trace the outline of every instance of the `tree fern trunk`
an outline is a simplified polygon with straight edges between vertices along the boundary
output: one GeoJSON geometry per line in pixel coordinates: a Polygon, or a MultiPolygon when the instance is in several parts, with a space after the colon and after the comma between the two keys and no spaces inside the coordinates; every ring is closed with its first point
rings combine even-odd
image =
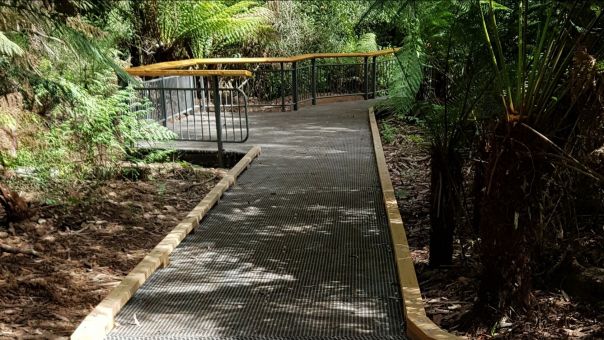
{"type": "Polygon", "coordinates": [[[472,223],[473,233],[478,234],[480,230],[480,219],[481,203],[484,196],[484,189],[486,178],[486,169],[485,164],[487,160],[488,156],[486,137],[480,136],[476,144],[476,149],[477,151],[476,156],[477,160],[473,167],[473,174],[472,191],[471,196],[473,199],[472,223]]]}
{"type": "Polygon", "coordinates": [[[479,294],[482,304],[497,307],[502,310],[510,306],[519,307],[529,307],[531,300],[531,285],[533,256],[537,239],[537,232],[540,225],[542,191],[544,179],[551,171],[543,155],[547,146],[531,132],[518,123],[502,122],[497,127],[491,144],[492,148],[486,169],[486,190],[482,199],[480,219],[482,274],[481,284],[479,294]]]}
{"type": "Polygon", "coordinates": [[[433,145],[431,152],[431,202],[430,211],[431,223],[430,246],[430,266],[451,265],[453,257],[453,248],[454,234],[459,214],[460,204],[459,189],[462,185],[461,158],[459,154],[453,150],[445,150],[433,145]]]}

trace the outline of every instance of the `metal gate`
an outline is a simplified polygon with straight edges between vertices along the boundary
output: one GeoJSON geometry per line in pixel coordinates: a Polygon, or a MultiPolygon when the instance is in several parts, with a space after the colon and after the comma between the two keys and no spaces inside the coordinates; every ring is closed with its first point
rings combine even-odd
{"type": "Polygon", "coordinates": [[[152,109],[145,118],[154,120],[166,127],[177,135],[177,140],[234,143],[243,143],[248,139],[249,131],[247,108],[248,108],[248,98],[241,89],[225,86],[221,86],[217,77],[179,76],[172,76],[143,81],[141,87],[136,88],[140,95],[148,99],[152,105],[152,109]]]}

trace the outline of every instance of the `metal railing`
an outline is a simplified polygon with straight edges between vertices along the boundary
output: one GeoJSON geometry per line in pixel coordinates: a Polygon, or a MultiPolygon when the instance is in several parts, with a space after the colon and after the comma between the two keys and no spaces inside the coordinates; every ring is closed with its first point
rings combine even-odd
{"type": "Polygon", "coordinates": [[[154,120],[177,134],[177,139],[214,142],[218,144],[218,157],[221,164],[223,143],[241,143],[246,141],[249,135],[248,110],[298,110],[301,105],[315,105],[321,100],[335,97],[356,96],[365,100],[385,95],[395,73],[396,61],[394,55],[395,49],[361,53],[323,53],[280,58],[239,58],[195,59],[163,63],[131,68],[126,71],[132,75],[159,78],[144,81],[142,86],[137,88],[141,97],[147,98],[152,104],[152,109],[146,118],[154,120]],[[186,70],[181,68],[194,66],[220,68],[220,70],[186,70]]]}
{"type": "Polygon", "coordinates": [[[238,72],[242,69],[253,71],[253,77],[248,79],[236,78],[230,80],[227,85],[245,92],[249,99],[248,107],[252,110],[296,110],[301,106],[309,103],[315,106],[321,99],[349,96],[356,96],[368,99],[386,95],[388,90],[388,85],[393,78],[396,65],[395,54],[397,48],[379,51],[355,53],[324,53],[272,58],[222,58],[194,59],[161,63],[131,68],[126,70],[133,75],[174,75],[174,72],[183,72],[182,68],[195,66],[209,68],[219,68],[224,72],[238,72]]]}
{"type": "Polygon", "coordinates": [[[254,77],[231,85],[247,93],[250,100],[249,105],[250,110],[261,111],[279,109],[283,111],[296,110],[300,107],[308,104],[315,105],[323,99],[350,96],[368,99],[375,98],[387,94],[388,84],[393,75],[395,64],[394,55],[385,56],[313,58],[305,60],[292,62],[265,63],[225,64],[220,65],[223,69],[245,68],[253,71],[254,77]]]}
{"type": "Polygon", "coordinates": [[[195,141],[216,142],[218,147],[218,161],[222,166],[223,152],[223,143],[243,143],[249,138],[248,111],[248,98],[242,90],[232,87],[224,86],[226,78],[222,79],[217,75],[212,75],[208,72],[209,76],[197,76],[191,75],[163,77],[142,82],[142,86],[135,88],[141,98],[146,98],[151,104],[151,108],[145,118],[156,121],[176,134],[178,140],[185,141],[195,141]]]}

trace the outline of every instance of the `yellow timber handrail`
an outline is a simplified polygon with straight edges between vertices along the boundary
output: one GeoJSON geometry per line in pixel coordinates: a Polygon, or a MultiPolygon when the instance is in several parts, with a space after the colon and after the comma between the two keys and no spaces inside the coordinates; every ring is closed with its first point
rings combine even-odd
{"type": "MultiPolygon", "coordinates": [[[[129,68],[125,70],[130,74],[140,76],[157,76],[180,75],[210,75],[210,74],[192,74],[176,73],[175,69],[199,65],[237,64],[272,63],[289,63],[298,62],[311,59],[337,58],[344,57],[376,57],[396,53],[400,48],[387,49],[368,52],[346,53],[325,53],[305,54],[288,57],[257,57],[235,58],[210,58],[194,59],[164,62],[129,68]]],[[[232,74],[212,74],[211,75],[242,76],[249,77],[246,72],[250,71],[236,70],[232,70],[232,74]]]]}
{"type": "Polygon", "coordinates": [[[148,76],[152,77],[169,76],[210,76],[233,77],[241,76],[242,77],[252,77],[252,72],[247,70],[190,70],[168,69],[151,69],[147,70],[143,69],[129,69],[125,70],[131,75],[138,76],[148,76]]]}

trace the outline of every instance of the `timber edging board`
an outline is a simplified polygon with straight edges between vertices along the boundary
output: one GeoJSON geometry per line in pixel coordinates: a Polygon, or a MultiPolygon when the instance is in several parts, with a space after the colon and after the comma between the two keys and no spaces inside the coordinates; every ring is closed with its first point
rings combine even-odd
{"type": "Polygon", "coordinates": [[[121,282],[118,286],[113,289],[85,318],[71,336],[72,340],[82,340],[103,339],[108,332],[114,327],[114,319],[117,314],[130,299],[142,284],[160,267],[166,267],[169,263],[169,257],[171,253],[178,245],[192,230],[198,226],[201,220],[221,197],[235,182],[237,178],[261,152],[260,146],[254,146],[247,153],[214,187],[188,215],[161,241],[141,261],[121,282]]]}
{"type": "Polygon", "coordinates": [[[408,337],[413,340],[452,339],[464,339],[443,330],[426,315],[420,290],[413,262],[410,253],[403,222],[399,210],[397,201],[385,158],[373,107],[369,111],[369,118],[376,160],[385,207],[393,246],[400,289],[403,299],[403,308],[406,325],[406,332],[408,337]]]}

